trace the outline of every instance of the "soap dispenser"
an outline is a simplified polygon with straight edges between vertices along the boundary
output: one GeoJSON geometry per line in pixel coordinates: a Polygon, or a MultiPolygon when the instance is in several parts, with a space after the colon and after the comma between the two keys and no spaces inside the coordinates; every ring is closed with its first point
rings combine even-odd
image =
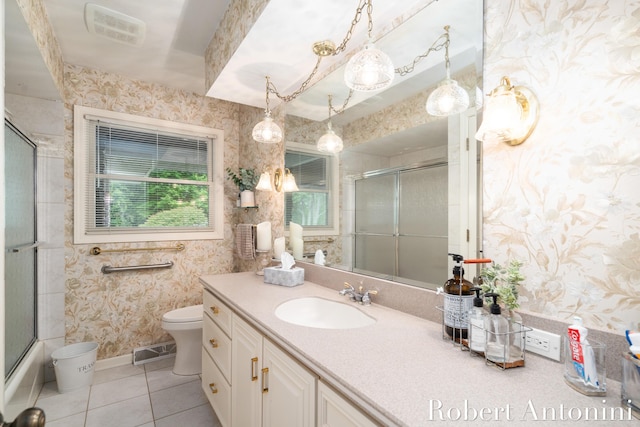
{"type": "Polygon", "coordinates": [[[498,297],[498,293],[488,293],[484,295],[494,299],[490,307],[490,314],[485,319],[485,329],[486,337],[485,354],[486,360],[503,364],[507,361],[509,350],[509,338],[508,340],[509,325],[507,320],[501,313],[501,308],[497,302],[498,297]]]}
{"type": "Polygon", "coordinates": [[[453,254],[449,254],[458,265],[454,266],[453,271],[453,277],[446,282],[444,288],[444,317],[445,331],[447,335],[457,341],[468,339],[468,316],[473,304],[473,294],[472,290],[473,284],[464,278],[464,270],[461,265],[463,258],[461,255],[453,254]]]}
{"type": "Polygon", "coordinates": [[[483,306],[483,299],[480,295],[482,288],[475,286],[477,287],[472,288],[476,295],[473,299],[473,307],[469,314],[469,349],[475,352],[484,354],[485,350],[486,336],[484,329],[484,324],[486,315],[483,306]]]}

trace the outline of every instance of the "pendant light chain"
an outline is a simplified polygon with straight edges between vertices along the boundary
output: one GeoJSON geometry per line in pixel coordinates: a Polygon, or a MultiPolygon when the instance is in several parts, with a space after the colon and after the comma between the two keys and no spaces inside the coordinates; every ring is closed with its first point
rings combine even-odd
{"type": "Polygon", "coordinates": [[[414,71],[415,66],[423,59],[427,57],[431,52],[440,51],[444,48],[445,50],[445,62],[446,68],[448,71],[450,66],[448,50],[450,42],[449,33],[449,26],[444,26],[445,32],[437,38],[429,49],[423,54],[416,57],[411,64],[400,67],[395,69],[395,73],[399,74],[400,76],[404,76],[414,71]]]}
{"type": "MultiPolygon", "coordinates": [[[[332,43],[330,49],[321,53],[317,53],[317,60],[313,69],[307,78],[298,89],[288,95],[284,95],[279,92],[274,84],[267,79],[267,110],[268,108],[268,93],[270,92],[286,103],[293,100],[306,90],[309,84],[318,71],[323,57],[331,55],[335,56],[344,51],[353,34],[354,29],[361,19],[364,8],[367,7],[368,23],[368,36],[370,40],[373,27],[372,14],[373,9],[372,0],[360,0],[354,17],[342,43],[335,49],[332,43]]],[[[343,109],[346,108],[346,103],[351,98],[352,92],[351,91],[343,109]]]]}
{"type": "Polygon", "coordinates": [[[343,104],[339,109],[335,109],[332,104],[331,99],[332,101],[332,97],[333,96],[329,95],[329,120],[331,117],[331,111],[332,111],[336,114],[340,114],[345,111],[350,100],[355,90],[351,89],[350,89],[349,93],[343,104]]]}
{"type": "Polygon", "coordinates": [[[301,84],[300,88],[295,91],[289,95],[284,95],[280,94],[274,84],[267,80],[267,93],[270,92],[276,95],[277,97],[285,102],[289,102],[293,100],[303,92],[307,89],[306,88],[319,69],[319,66],[323,57],[323,56],[318,55],[316,64],[312,71],[306,80],[301,84]]]}

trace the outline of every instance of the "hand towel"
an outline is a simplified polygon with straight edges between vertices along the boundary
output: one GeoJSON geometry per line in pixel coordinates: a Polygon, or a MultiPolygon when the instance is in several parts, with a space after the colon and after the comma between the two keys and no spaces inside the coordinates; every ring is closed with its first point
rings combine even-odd
{"type": "Polygon", "coordinates": [[[255,227],[253,224],[238,224],[236,232],[236,245],[238,254],[242,260],[251,260],[255,259],[256,238],[255,227]]]}

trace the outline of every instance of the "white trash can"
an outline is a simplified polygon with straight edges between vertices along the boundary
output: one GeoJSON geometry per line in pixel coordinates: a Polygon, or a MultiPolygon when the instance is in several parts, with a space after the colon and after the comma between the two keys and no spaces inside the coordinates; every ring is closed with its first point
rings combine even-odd
{"type": "Polygon", "coordinates": [[[94,342],[85,342],[68,345],[54,351],[51,356],[53,361],[58,390],[61,393],[67,393],[88,386],[92,385],[95,364],[97,355],[98,343],[94,342]]]}

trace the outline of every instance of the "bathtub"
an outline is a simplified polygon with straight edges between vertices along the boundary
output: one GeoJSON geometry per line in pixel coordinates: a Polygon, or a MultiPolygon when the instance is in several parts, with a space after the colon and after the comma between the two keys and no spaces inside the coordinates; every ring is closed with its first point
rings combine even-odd
{"type": "Polygon", "coordinates": [[[21,412],[25,409],[34,406],[36,400],[44,382],[44,345],[42,341],[37,341],[29,351],[18,367],[11,376],[5,383],[5,409],[3,414],[5,420],[12,421],[21,412]]]}

